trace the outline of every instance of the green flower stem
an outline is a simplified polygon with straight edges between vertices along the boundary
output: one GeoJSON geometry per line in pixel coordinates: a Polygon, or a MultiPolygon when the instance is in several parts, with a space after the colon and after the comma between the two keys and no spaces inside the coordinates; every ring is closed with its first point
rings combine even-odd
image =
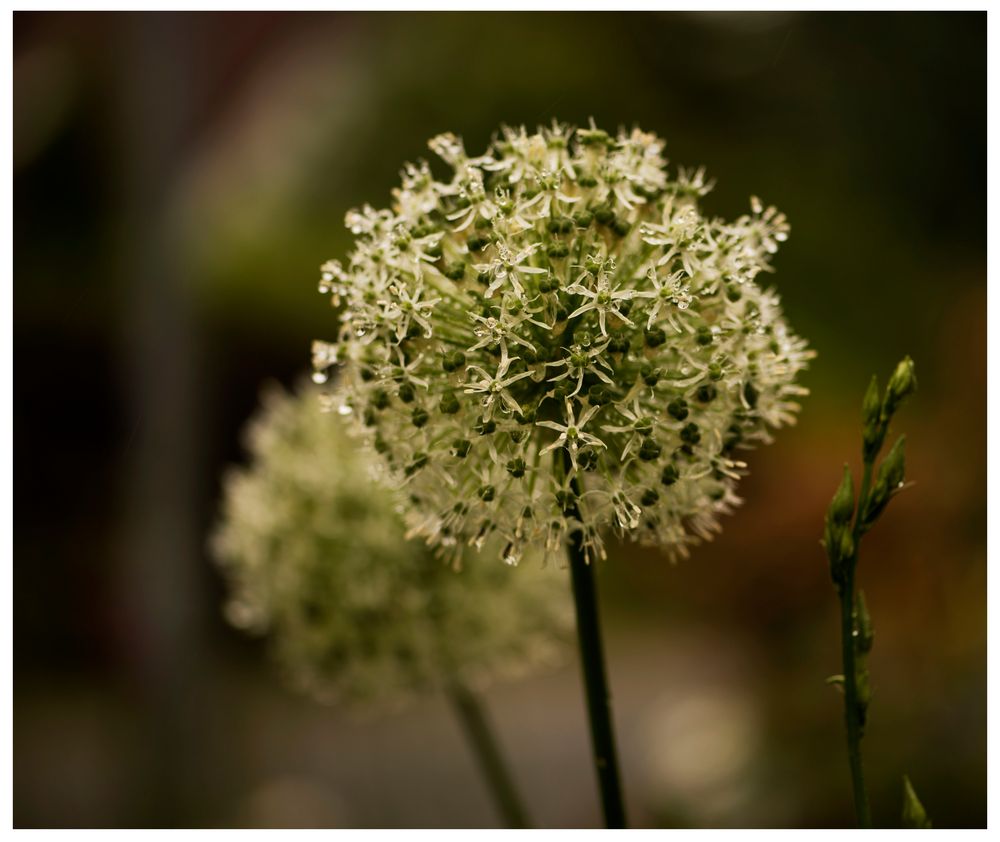
{"type": "Polygon", "coordinates": [[[485,711],[476,696],[464,685],[452,683],[448,689],[448,696],[490,789],[501,817],[509,828],[527,828],[531,827],[526,811],[502,756],[485,711]]]}
{"type": "MultiPolygon", "coordinates": [[[[611,697],[605,669],[593,568],[585,558],[582,533],[578,530],[571,535],[567,548],[568,552],[576,614],[581,663],[585,688],[595,768],[599,785],[606,828],[626,828],[626,822],[624,802],[621,788],[611,713],[611,697]]],[[[574,495],[579,496],[579,486],[575,476],[570,482],[574,495]]],[[[579,512],[575,510],[567,513],[579,519],[579,512]]],[[[567,464],[569,454],[564,449],[567,464]]]]}
{"type": "Polygon", "coordinates": [[[865,785],[861,750],[862,728],[862,709],[859,703],[856,660],[857,656],[855,626],[855,572],[858,559],[858,548],[861,536],[861,520],[867,506],[870,493],[873,464],[873,460],[866,460],[859,497],[853,535],[854,550],[846,565],[844,584],[839,591],[841,606],[841,626],[847,747],[854,802],[858,826],[862,828],[872,828],[872,822],[869,801],[865,785]]]}

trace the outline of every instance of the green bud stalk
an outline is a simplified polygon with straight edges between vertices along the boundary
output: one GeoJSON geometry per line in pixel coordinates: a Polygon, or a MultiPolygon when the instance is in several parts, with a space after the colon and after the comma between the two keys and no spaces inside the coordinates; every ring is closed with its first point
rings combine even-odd
{"type": "MultiPolygon", "coordinates": [[[[913,362],[907,357],[898,364],[887,385],[884,396],[880,395],[876,376],[871,379],[862,402],[862,435],[863,471],[856,501],[850,469],[845,466],[843,478],[825,514],[823,540],[840,602],[842,673],[833,680],[843,688],[847,751],[855,810],[859,828],[872,827],[871,811],[864,779],[861,744],[872,694],[871,681],[867,661],[874,642],[873,627],[863,593],[854,587],[861,539],[902,486],[905,474],[905,437],[901,435],[876,469],[876,461],[885,442],[892,416],[901,404],[917,388],[913,362]]],[[[910,827],[927,827],[926,817],[907,781],[904,796],[904,821],[910,827]]]]}

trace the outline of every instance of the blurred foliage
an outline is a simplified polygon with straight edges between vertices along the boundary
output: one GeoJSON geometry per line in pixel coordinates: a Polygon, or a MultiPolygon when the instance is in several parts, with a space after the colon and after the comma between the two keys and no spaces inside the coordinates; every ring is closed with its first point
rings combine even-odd
{"type": "MultiPolygon", "coordinates": [[[[492,821],[488,801],[465,798],[464,755],[432,706],[381,728],[354,729],[276,693],[258,651],[226,629],[220,618],[221,589],[202,547],[225,463],[241,457],[237,433],[267,376],[290,381],[308,365],[309,343],[334,329],[316,287],[319,264],[347,247],[342,215],[353,205],[386,201],[399,161],[427,156],[426,138],[451,129],[478,151],[498,122],[637,123],[666,137],[671,159],[705,166],[721,185],[705,208],[731,218],[754,190],[786,212],[793,228],[773,276],[790,321],[818,350],[800,425],[765,451],[751,454],[744,509],[729,519],[719,540],[678,567],[630,548],[612,557],[600,572],[628,795],[640,823],[839,826],[851,822],[838,697],[822,681],[837,665],[836,611],[818,538],[828,494],[847,459],[856,467],[857,386],[908,352],[921,370],[921,388],[908,417],[908,473],[917,483],[870,538],[861,574],[880,636],[870,664],[876,685],[866,746],[876,825],[899,821],[899,769],[908,769],[936,826],[985,826],[985,392],[986,14],[681,14],[17,14],[14,18],[15,223],[15,822],[21,826],[238,823],[472,824],[492,821]],[[694,757],[705,755],[697,711],[682,705],[707,693],[712,712],[737,699],[729,729],[744,752],[696,772],[651,749],[680,728],[694,757]]],[[[592,780],[563,770],[586,766],[577,679],[570,670],[557,683],[525,684],[493,699],[516,766],[549,794],[534,812],[548,824],[591,824],[592,780]]]]}

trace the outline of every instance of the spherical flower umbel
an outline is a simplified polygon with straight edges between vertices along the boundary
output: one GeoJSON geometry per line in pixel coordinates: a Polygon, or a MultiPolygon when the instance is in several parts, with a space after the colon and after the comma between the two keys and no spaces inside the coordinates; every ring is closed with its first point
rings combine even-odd
{"type": "Polygon", "coordinates": [[[516,562],[525,547],[541,541],[552,550],[578,529],[589,558],[604,556],[601,532],[606,528],[678,554],[718,529],[718,516],[739,502],[734,489],[745,468],[734,451],[769,439],[768,429],[793,422],[803,388],[793,382],[812,354],[784,321],[777,295],[760,283],[788,229],[784,215],[752,198],[750,213],[730,222],[703,215],[698,202],[710,189],[701,169],[668,176],[661,139],[637,129],[612,136],[594,126],[582,130],[556,124],[533,134],[506,128],[484,155],[469,158],[460,139],[448,134],[431,139],[430,146],[452,169],[450,179],[436,181],[426,163],[406,166],[391,209],[364,208],[346,215],[356,242],[346,262],[330,261],[322,266],[320,288],[341,308],[338,341],[314,343],[315,378],[322,383],[336,363],[342,363],[343,410],[350,412],[410,496],[413,529],[439,548],[502,537],[507,561],[516,562]]]}
{"type": "Polygon", "coordinates": [[[406,540],[398,496],[380,481],[378,467],[347,433],[339,415],[322,412],[319,391],[312,386],[295,397],[275,387],[265,393],[262,409],[247,428],[251,466],[231,471],[226,479],[222,515],[213,539],[213,549],[231,588],[227,616],[240,628],[267,635],[278,661],[299,688],[323,700],[392,704],[414,692],[451,683],[474,686],[502,677],[511,677],[560,661],[572,630],[572,612],[563,572],[554,565],[515,572],[499,564],[470,563],[460,572],[433,555],[423,542],[406,540]]]}

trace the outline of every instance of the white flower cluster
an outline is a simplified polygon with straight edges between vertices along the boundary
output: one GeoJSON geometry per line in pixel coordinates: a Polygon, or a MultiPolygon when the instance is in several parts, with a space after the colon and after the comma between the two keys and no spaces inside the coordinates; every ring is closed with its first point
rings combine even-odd
{"type": "Polygon", "coordinates": [[[788,229],[784,216],[753,198],[750,213],[731,222],[702,215],[698,200],[711,189],[701,169],[668,177],[661,139],[637,129],[614,137],[594,126],[582,130],[556,124],[534,134],[507,128],[484,155],[469,158],[460,139],[447,133],[430,140],[430,147],[452,168],[450,179],[438,181],[426,163],[405,166],[392,209],[351,211],[345,221],[357,240],[346,264],[333,260],[322,266],[320,288],[341,309],[338,342],[313,344],[314,379],[324,383],[335,364],[342,363],[343,411],[352,413],[399,482],[409,489],[415,531],[437,547],[457,547],[501,535],[511,564],[533,543],[554,548],[579,529],[589,558],[604,557],[601,531],[606,527],[677,555],[718,529],[717,516],[739,502],[733,491],[745,467],[733,451],[768,438],[767,428],[793,422],[802,388],[793,381],[812,355],[782,317],[778,297],[758,283],[788,229]]]}
{"type": "Polygon", "coordinates": [[[359,450],[338,415],[321,412],[318,390],[311,387],[295,397],[275,388],[264,394],[264,407],[247,428],[248,445],[253,461],[249,468],[234,469],[226,476],[222,515],[213,537],[213,551],[232,589],[226,614],[239,627],[269,636],[275,655],[297,687],[325,701],[391,703],[411,693],[455,680],[471,686],[559,662],[572,632],[572,613],[564,572],[556,566],[531,565],[531,570],[512,571],[499,564],[470,563],[460,574],[437,558],[422,542],[406,541],[397,496],[380,482],[365,451],[359,450]]]}

